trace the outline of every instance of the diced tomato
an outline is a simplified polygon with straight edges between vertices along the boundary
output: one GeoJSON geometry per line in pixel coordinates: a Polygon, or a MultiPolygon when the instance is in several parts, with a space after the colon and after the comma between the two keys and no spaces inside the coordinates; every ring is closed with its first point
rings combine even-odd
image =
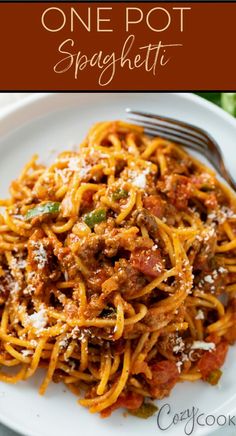
{"type": "Polygon", "coordinates": [[[227,354],[228,348],[228,344],[227,342],[223,340],[217,345],[215,350],[211,351],[204,352],[203,356],[199,360],[197,365],[202,375],[203,379],[206,379],[210,374],[213,371],[220,368],[223,364],[225,360],[227,354]]]}
{"type": "Polygon", "coordinates": [[[116,409],[121,408],[125,408],[129,410],[135,410],[139,408],[142,404],[144,399],[142,395],[134,393],[135,392],[129,392],[126,394],[121,394],[120,396],[115,403],[101,412],[101,417],[105,418],[111,415],[112,412],[116,409]]]}
{"type": "Polygon", "coordinates": [[[93,199],[94,191],[90,190],[86,190],[83,195],[82,198],[82,203],[83,209],[85,209],[90,208],[93,202],[93,199]]]}
{"type": "Polygon", "coordinates": [[[217,333],[213,333],[209,334],[206,338],[206,342],[212,342],[216,344],[216,345],[220,343],[221,341],[221,337],[216,334],[217,333]]]}
{"type": "Polygon", "coordinates": [[[162,273],[164,268],[163,261],[161,255],[160,250],[156,249],[154,252],[152,249],[135,249],[131,254],[130,260],[133,267],[144,274],[146,274],[153,277],[157,277],[162,273]]]}
{"type": "Polygon", "coordinates": [[[179,377],[179,373],[175,363],[175,362],[164,360],[153,364],[150,366],[152,373],[152,380],[150,381],[151,389],[151,393],[154,398],[160,399],[166,396],[168,396],[171,390],[176,383],[179,377]]]}
{"type": "Polygon", "coordinates": [[[144,197],[143,202],[144,207],[148,210],[154,215],[159,218],[163,217],[165,208],[164,205],[164,204],[160,196],[156,195],[151,195],[147,197],[144,197]]]}

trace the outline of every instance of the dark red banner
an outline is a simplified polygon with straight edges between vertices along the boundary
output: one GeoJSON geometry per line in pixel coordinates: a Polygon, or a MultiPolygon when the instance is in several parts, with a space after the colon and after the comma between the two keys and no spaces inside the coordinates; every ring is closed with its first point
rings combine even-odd
{"type": "Polygon", "coordinates": [[[98,3],[90,2],[26,3],[0,2],[0,30],[1,52],[0,85],[1,90],[177,90],[235,90],[235,35],[236,3],[205,3],[166,3],[102,2],[98,3]]]}

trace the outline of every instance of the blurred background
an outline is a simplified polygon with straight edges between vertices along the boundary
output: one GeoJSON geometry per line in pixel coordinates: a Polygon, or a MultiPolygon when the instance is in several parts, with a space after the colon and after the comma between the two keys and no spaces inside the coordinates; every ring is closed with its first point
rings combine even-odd
{"type": "Polygon", "coordinates": [[[212,102],[221,107],[229,113],[235,117],[236,117],[236,93],[228,92],[224,93],[216,92],[204,92],[200,93],[195,93],[198,95],[212,102]]]}

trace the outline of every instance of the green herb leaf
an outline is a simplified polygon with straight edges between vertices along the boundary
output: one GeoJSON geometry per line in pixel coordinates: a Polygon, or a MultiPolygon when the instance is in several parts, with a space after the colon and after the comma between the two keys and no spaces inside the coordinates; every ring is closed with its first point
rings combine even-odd
{"type": "Polygon", "coordinates": [[[129,412],[130,414],[143,419],[146,419],[153,415],[158,409],[154,404],[150,403],[146,403],[144,402],[138,409],[134,410],[129,410],[129,412]]]}
{"type": "Polygon", "coordinates": [[[113,192],[112,196],[112,200],[115,201],[119,200],[123,198],[127,198],[128,196],[128,192],[122,188],[117,188],[119,189],[115,189],[117,190],[113,192]]]}
{"type": "Polygon", "coordinates": [[[59,212],[60,204],[59,202],[48,202],[39,205],[27,211],[25,218],[26,221],[45,214],[55,214],[59,212]]]}
{"type": "Polygon", "coordinates": [[[106,220],[106,210],[104,209],[98,209],[89,213],[84,216],[84,222],[91,228],[92,228],[97,224],[101,222],[106,220]]]}

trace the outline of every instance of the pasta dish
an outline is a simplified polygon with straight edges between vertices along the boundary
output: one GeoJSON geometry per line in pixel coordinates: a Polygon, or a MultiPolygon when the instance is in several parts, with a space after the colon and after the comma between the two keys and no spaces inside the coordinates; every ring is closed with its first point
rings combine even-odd
{"type": "Polygon", "coordinates": [[[20,175],[10,186],[10,198],[1,200],[0,235],[0,381],[13,383],[30,378],[40,368],[45,368],[45,375],[39,390],[43,395],[51,381],[62,382],[79,397],[79,403],[104,417],[109,416],[114,409],[123,407],[135,415],[146,418],[156,411],[151,401],[168,395],[177,382],[202,380],[213,385],[218,383],[229,346],[236,340],[236,209],[235,194],[216,179],[214,172],[192,157],[180,146],[161,138],[147,136],[141,127],[118,121],[99,123],[93,126],[77,151],[66,151],[60,154],[52,165],[43,166],[36,155],[27,163],[20,175]]]}

